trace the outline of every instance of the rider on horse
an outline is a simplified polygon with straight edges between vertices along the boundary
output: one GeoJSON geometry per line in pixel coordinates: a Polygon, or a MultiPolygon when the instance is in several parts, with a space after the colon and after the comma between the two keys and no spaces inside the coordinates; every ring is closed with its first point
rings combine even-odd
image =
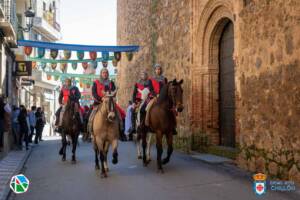
{"type": "Polygon", "coordinates": [[[141,73],[141,77],[139,81],[135,83],[134,88],[134,90],[132,98],[132,102],[136,103],[134,104],[138,104],[141,102],[142,98],[142,91],[147,88],[150,92],[148,95],[147,99],[143,105],[142,106],[140,111],[143,112],[147,111],[146,110],[146,107],[150,100],[151,99],[156,96],[156,94],[151,80],[149,79],[148,74],[146,71],[144,71],[141,73]]]}
{"type": "Polygon", "coordinates": [[[158,95],[160,94],[160,91],[164,85],[168,83],[168,82],[167,78],[163,75],[163,70],[160,64],[155,64],[154,67],[155,71],[155,75],[152,79],[151,77],[152,84],[154,88],[155,93],[158,95]]]}
{"type": "MultiPolygon", "coordinates": [[[[69,99],[73,102],[75,102],[75,112],[76,112],[80,122],[81,122],[80,127],[82,127],[82,117],[80,113],[80,108],[79,99],[81,98],[81,94],[79,90],[75,85],[73,86],[72,87],[71,81],[72,80],[68,78],[66,79],[65,80],[65,86],[64,84],[60,92],[59,99],[60,108],[57,110],[56,115],[56,123],[55,123],[59,128],[60,129],[62,125],[62,121],[63,115],[65,111],[65,108],[69,99]]],[[[57,131],[60,132],[60,131],[61,130],[57,131]]]]}
{"type": "MultiPolygon", "coordinates": [[[[92,89],[92,93],[94,100],[94,104],[92,113],[90,115],[88,129],[91,133],[92,127],[92,123],[99,106],[100,105],[105,94],[105,92],[114,92],[116,89],[116,87],[113,81],[109,79],[109,72],[107,68],[102,68],[101,72],[100,73],[100,79],[94,81],[92,89]]],[[[121,115],[120,113],[122,112],[120,107],[116,104],[117,115],[119,119],[120,126],[122,127],[123,125],[121,115]]]]}

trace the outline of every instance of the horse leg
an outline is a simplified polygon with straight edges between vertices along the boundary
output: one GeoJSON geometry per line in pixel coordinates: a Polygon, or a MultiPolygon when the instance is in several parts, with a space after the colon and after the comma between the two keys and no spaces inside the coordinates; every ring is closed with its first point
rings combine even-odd
{"type": "Polygon", "coordinates": [[[98,156],[99,152],[96,144],[95,141],[93,143],[95,155],[95,169],[98,170],[100,169],[98,156]]]}
{"type": "Polygon", "coordinates": [[[75,164],[76,162],[76,150],[78,138],[78,133],[77,135],[72,137],[72,163],[75,164]]]}
{"type": "Polygon", "coordinates": [[[142,141],[140,138],[138,141],[137,139],[136,147],[137,145],[137,149],[138,159],[142,159],[141,150],[142,141]]]}
{"type": "Polygon", "coordinates": [[[162,136],[163,136],[161,132],[159,130],[156,134],[156,140],[157,156],[157,163],[158,171],[159,173],[163,173],[165,171],[163,171],[161,159],[163,151],[162,142],[162,136]]]}
{"type": "Polygon", "coordinates": [[[66,161],[66,150],[67,142],[66,135],[64,132],[62,135],[62,161],[66,161]]]}
{"type": "Polygon", "coordinates": [[[105,170],[104,163],[105,159],[104,144],[103,140],[99,138],[95,138],[95,139],[97,143],[98,150],[100,151],[100,155],[101,167],[101,176],[102,178],[106,178],[107,176],[107,174],[105,170]]]}
{"type": "Polygon", "coordinates": [[[149,163],[147,159],[147,152],[146,154],[147,146],[147,132],[145,131],[143,131],[142,135],[142,139],[143,155],[143,160],[144,166],[147,166],[149,163]]]}
{"type": "Polygon", "coordinates": [[[152,134],[150,134],[152,133],[148,134],[147,143],[147,153],[146,151],[147,155],[147,162],[149,163],[151,160],[150,151],[151,153],[151,144],[152,134]]]}
{"type": "Polygon", "coordinates": [[[173,148],[173,133],[169,133],[168,135],[167,133],[167,145],[168,143],[167,157],[163,159],[163,165],[167,164],[170,160],[171,154],[172,156],[173,148]]]}
{"type": "Polygon", "coordinates": [[[107,157],[109,148],[109,143],[107,142],[105,142],[104,148],[105,156],[104,161],[105,159],[104,163],[104,167],[106,172],[110,171],[109,170],[107,161],[107,157]]]}
{"type": "Polygon", "coordinates": [[[119,163],[118,162],[118,153],[117,149],[118,145],[118,139],[114,139],[112,142],[113,157],[112,163],[115,164],[119,163]]]}

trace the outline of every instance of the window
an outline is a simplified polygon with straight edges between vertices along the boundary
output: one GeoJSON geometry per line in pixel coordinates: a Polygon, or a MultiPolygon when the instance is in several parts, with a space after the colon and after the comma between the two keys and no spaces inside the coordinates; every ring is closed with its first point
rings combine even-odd
{"type": "Polygon", "coordinates": [[[43,2],[43,11],[46,11],[46,4],[47,3],[43,2]]]}

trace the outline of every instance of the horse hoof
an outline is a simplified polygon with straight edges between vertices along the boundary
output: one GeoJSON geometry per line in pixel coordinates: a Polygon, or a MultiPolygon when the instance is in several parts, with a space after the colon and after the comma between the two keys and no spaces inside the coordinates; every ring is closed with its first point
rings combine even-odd
{"type": "Polygon", "coordinates": [[[160,174],[164,174],[164,170],[163,169],[159,169],[156,171],[160,174]]]}
{"type": "Polygon", "coordinates": [[[108,177],[106,173],[102,173],[101,176],[101,178],[107,178],[108,177]]]}
{"type": "Polygon", "coordinates": [[[142,156],[138,156],[138,159],[142,159],[142,156]]]}
{"type": "Polygon", "coordinates": [[[165,158],[164,160],[163,158],[162,164],[164,165],[168,163],[169,161],[169,159],[165,158]]]}
{"type": "Polygon", "coordinates": [[[66,158],[62,158],[62,161],[66,161],[66,158]]]}
{"type": "Polygon", "coordinates": [[[118,163],[118,159],[117,158],[113,158],[112,162],[114,165],[118,163]]]}

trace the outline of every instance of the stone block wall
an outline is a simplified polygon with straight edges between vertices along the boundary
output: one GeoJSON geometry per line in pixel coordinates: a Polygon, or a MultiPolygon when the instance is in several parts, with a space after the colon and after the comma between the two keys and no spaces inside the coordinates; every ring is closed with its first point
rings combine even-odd
{"type": "Polygon", "coordinates": [[[237,159],[238,166],[254,172],[265,172],[272,176],[300,182],[300,55],[300,1],[295,0],[174,0],[118,0],[118,45],[136,44],[141,46],[141,50],[135,54],[133,61],[129,62],[124,57],[118,65],[118,75],[117,80],[119,89],[118,100],[122,106],[126,106],[127,102],[131,98],[133,85],[138,78],[140,71],[146,69],[151,75],[153,71],[152,66],[155,62],[162,64],[166,75],[169,79],[176,78],[184,80],[185,111],[179,116],[179,129],[181,135],[188,135],[199,128],[209,134],[213,144],[218,145],[219,128],[218,61],[218,38],[221,34],[225,19],[233,21],[234,27],[234,50],[236,97],[236,140],[241,152],[237,159]]]}
{"type": "Polygon", "coordinates": [[[300,1],[294,0],[282,0],[270,1],[265,0],[261,1],[253,1],[239,12],[240,24],[240,43],[238,49],[238,72],[237,77],[240,83],[239,90],[240,101],[238,107],[239,122],[241,131],[239,141],[242,152],[238,158],[238,162],[241,167],[254,171],[259,171],[266,172],[270,175],[285,179],[291,179],[300,182],[300,109],[300,16],[300,1]]]}

